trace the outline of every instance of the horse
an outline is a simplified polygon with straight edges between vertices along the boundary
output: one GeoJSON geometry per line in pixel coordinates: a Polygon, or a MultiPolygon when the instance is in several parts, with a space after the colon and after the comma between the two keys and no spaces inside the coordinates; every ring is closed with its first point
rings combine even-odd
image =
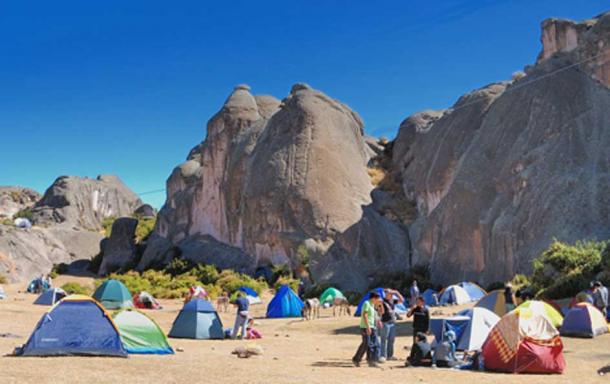
{"type": "Polygon", "coordinates": [[[307,320],[312,320],[316,318],[319,318],[320,310],[320,303],[319,299],[315,298],[311,298],[313,299],[309,299],[305,300],[304,306],[302,312],[302,316],[307,320]]]}

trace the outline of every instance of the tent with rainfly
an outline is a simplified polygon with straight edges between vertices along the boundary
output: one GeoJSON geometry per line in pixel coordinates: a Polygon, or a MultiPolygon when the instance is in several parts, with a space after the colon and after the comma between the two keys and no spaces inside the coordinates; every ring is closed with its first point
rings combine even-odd
{"type": "Polygon", "coordinates": [[[266,318],[302,317],[302,310],[304,305],[302,301],[294,291],[287,285],[282,285],[277,292],[267,307],[266,318]]]}
{"type": "Polygon", "coordinates": [[[345,299],[345,297],[341,291],[333,287],[330,287],[323,291],[323,292],[320,296],[319,300],[322,305],[327,304],[332,305],[336,297],[337,298],[341,298],[345,299]]]}
{"type": "Polygon", "coordinates": [[[68,295],[63,289],[59,288],[50,288],[39,295],[37,299],[34,302],[35,305],[53,305],[58,302],[62,299],[68,295]]]}
{"type": "Polygon", "coordinates": [[[550,320],[554,327],[558,328],[562,326],[563,319],[562,315],[551,305],[543,301],[532,300],[528,300],[518,306],[517,308],[530,308],[533,312],[537,313],[546,317],[550,320]]]}
{"type": "Polygon", "coordinates": [[[108,279],[99,286],[94,292],[93,297],[103,305],[107,309],[117,309],[133,307],[132,296],[129,291],[122,282],[114,279],[108,279]]]}
{"type": "Polygon", "coordinates": [[[596,308],[590,304],[582,302],[576,305],[569,310],[564,318],[560,333],[562,336],[583,337],[587,337],[592,338],[608,332],[608,326],[603,314],[596,308]]]}
{"type": "Polygon", "coordinates": [[[150,318],[143,313],[133,309],[124,309],[113,314],[113,319],[119,330],[121,341],[125,350],[131,354],[173,354],[174,352],[169,344],[165,335],[158,325],[150,318]]]}
{"type": "Polygon", "coordinates": [[[504,290],[499,289],[490,292],[478,301],[475,305],[475,307],[485,308],[493,312],[500,317],[506,315],[506,303],[505,299],[504,290]]]}
{"type": "Polygon", "coordinates": [[[242,286],[237,290],[244,293],[250,305],[261,304],[262,302],[258,294],[255,290],[251,288],[246,286],[242,286]]]}
{"type": "Polygon", "coordinates": [[[548,318],[527,307],[522,307],[514,310],[505,315],[492,329],[482,347],[482,356],[484,360],[484,365],[486,370],[514,373],[535,373],[539,374],[562,373],[565,367],[565,361],[563,355],[563,345],[559,333],[548,318]]]}
{"type": "Polygon", "coordinates": [[[18,355],[27,356],[50,356],[73,355],[108,356],[126,357],[127,354],[121,342],[118,330],[111,317],[99,303],[90,297],[79,295],[72,295],[63,299],[42,316],[35,329],[25,345],[18,350],[18,355]]]}
{"type": "Polygon", "coordinates": [[[462,331],[461,336],[457,341],[456,348],[459,350],[472,351],[480,349],[487,338],[491,330],[499,321],[500,317],[488,309],[477,307],[476,307],[460,312],[460,315],[467,316],[470,320],[462,331]]]}
{"type": "Polygon", "coordinates": [[[439,301],[440,305],[448,305],[453,304],[458,305],[468,303],[472,301],[466,290],[458,285],[452,285],[445,288],[440,294],[439,301]]]}
{"type": "Polygon", "coordinates": [[[209,301],[201,299],[193,299],[185,304],[175,320],[169,333],[169,337],[176,338],[205,339],[224,339],[224,334],[222,322],[215,309],[209,301]]]}
{"type": "Polygon", "coordinates": [[[472,301],[476,301],[479,300],[485,296],[487,292],[477,284],[472,282],[464,281],[465,282],[460,282],[458,285],[464,289],[472,301]]]}

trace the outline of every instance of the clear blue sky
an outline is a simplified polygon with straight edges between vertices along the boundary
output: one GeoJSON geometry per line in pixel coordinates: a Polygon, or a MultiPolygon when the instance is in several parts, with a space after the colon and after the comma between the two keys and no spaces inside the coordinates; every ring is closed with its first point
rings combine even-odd
{"type": "MultiPolygon", "coordinates": [[[[534,61],[539,49],[540,22],[546,17],[589,18],[610,8],[606,1],[542,0],[489,1],[481,0],[439,1],[412,0],[380,1],[203,1],[4,1],[0,5],[0,132],[3,160],[0,164],[0,185],[25,185],[43,192],[57,176],[67,174],[93,177],[101,173],[118,174],[136,193],[163,188],[171,171],[205,135],[205,122],[218,110],[234,85],[247,82],[255,93],[284,97],[294,82],[305,82],[344,102],[361,114],[369,134],[394,138],[399,123],[411,113],[428,108],[446,108],[463,93],[491,82],[506,79],[515,71],[534,61]]],[[[143,199],[159,207],[164,202],[164,193],[144,195],[143,199]]]]}

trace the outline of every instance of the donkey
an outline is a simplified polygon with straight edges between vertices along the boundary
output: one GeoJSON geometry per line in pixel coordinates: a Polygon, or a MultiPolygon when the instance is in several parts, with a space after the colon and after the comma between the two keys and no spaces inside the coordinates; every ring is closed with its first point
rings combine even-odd
{"type": "Polygon", "coordinates": [[[337,314],[336,313],[336,309],[338,309],[338,315],[340,316],[345,313],[346,314],[350,316],[351,316],[351,310],[349,301],[345,298],[340,298],[338,297],[333,299],[333,316],[334,318],[337,314]]]}
{"type": "Polygon", "coordinates": [[[302,312],[302,316],[307,320],[312,320],[316,318],[319,318],[320,310],[320,303],[319,299],[315,298],[311,298],[313,299],[309,299],[305,300],[304,306],[302,312]]]}

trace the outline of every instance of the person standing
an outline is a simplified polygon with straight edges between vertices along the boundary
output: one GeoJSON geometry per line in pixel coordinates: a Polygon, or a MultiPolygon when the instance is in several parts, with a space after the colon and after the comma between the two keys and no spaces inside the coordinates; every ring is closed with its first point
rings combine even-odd
{"type": "Polygon", "coordinates": [[[415,301],[420,295],[420,293],[416,279],[415,281],[414,279],[410,288],[410,298],[411,302],[415,302],[415,301]]]}
{"type": "Polygon", "coordinates": [[[386,289],[384,292],[383,305],[384,310],[381,319],[382,326],[380,331],[381,335],[381,347],[380,356],[381,354],[380,362],[388,360],[397,360],[394,356],[394,346],[396,334],[396,324],[397,316],[395,310],[394,296],[396,296],[399,302],[404,302],[404,299],[398,291],[390,289],[386,289]]]}
{"type": "Polygon", "coordinates": [[[608,297],[608,290],[600,281],[596,281],[593,285],[593,305],[601,311],[605,318],[607,317],[608,297]]]}
{"type": "Polygon", "coordinates": [[[407,317],[413,317],[413,343],[417,343],[417,334],[421,332],[422,333],[427,334],[429,330],[429,324],[430,316],[429,311],[424,301],[423,297],[420,296],[416,298],[416,304],[410,308],[409,312],[407,313],[407,317]]]}
{"type": "Polygon", "coordinates": [[[505,302],[505,309],[507,313],[515,309],[516,305],[516,298],[512,288],[512,285],[508,282],[505,286],[504,294],[505,302]]]}
{"type": "Polygon", "coordinates": [[[361,309],[360,324],[361,342],[355,354],[352,359],[352,361],[356,367],[360,366],[360,363],[365,353],[370,367],[378,367],[379,350],[378,339],[375,320],[375,308],[380,304],[381,300],[380,295],[376,292],[370,292],[368,300],[364,302],[361,309]]]}
{"type": "Polygon", "coordinates": [[[234,304],[237,308],[237,312],[235,322],[232,333],[232,339],[236,339],[239,332],[241,328],[240,339],[242,339],[246,336],[247,332],[247,328],[249,313],[249,300],[245,297],[243,292],[239,291],[235,300],[232,304],[234,304]]]}

